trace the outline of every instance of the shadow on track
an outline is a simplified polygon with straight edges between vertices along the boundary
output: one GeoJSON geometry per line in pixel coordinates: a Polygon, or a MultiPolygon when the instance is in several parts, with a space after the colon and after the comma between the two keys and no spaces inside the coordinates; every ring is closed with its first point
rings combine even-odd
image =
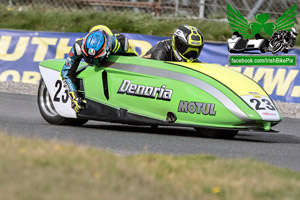
{"type": "MultiPolygon", "coordinates": [[[[156,129],[153,129],[148,126],[139,126],[121,125],[115,124],[117,125],[87,125],[89,124],[83,126],[83,128],[99,129],[116,131],[120,131],[129,133],[152,134],[159,134],[173,136],[188,137],[201,138],[193,128],[169,127],[160,127],[156,129]]],[[[269,143],[281,143],[300,144],[300,138],[296,136],[292,135],[282,134],[278,133],[258,132],[248,132],[240,131],[237,136],[232,139],[222,139],[208,138],[211,139],[216,140],[237,141],[246,142],[269,143]]]]}
{"type": "Polygon", "coordinates": [[[233,140],[242,141],[248,142],[246,141],[253,142],[274,143],[281,143],[288,144],[286,143],[295,144],[300,144],[300,138],[294,135],[283,134],[277,133],[259,132],[249,132],[251,133],[241,131],[233,140]]]}

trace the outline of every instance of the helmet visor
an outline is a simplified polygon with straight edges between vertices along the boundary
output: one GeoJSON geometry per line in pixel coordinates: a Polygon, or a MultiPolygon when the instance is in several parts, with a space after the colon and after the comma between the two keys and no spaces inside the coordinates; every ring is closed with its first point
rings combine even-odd
{"type": "Polygon", "coordinates": [[[180,39],[175,39],[175,45],[177,49],[177,50],[180,54],[184,54],[188,48],[188,45],[180,39]]]}
{"type": "Polygon", "coordinates": [[[199,46],[197,46],[187,45],[186,43],[179,39],[176,39],[175,42],[175,46],[178,52],[186,58],[190,60],[191,59],[193,60],[198,58],[201,52],[203,45],[199,46]]]}
{"type": "Polygon", "coordinates": [[[90,65],[94,64],[93,63],[93,59],[94,60],[92,56],[87,56],[84,54],[83,53],[83,58],[86,63],[90,65]]]}

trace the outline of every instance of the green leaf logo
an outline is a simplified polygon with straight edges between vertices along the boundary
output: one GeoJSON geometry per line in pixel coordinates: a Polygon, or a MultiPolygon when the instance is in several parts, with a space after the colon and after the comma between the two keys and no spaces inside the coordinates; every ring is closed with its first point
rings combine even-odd
{"type": "Polygon", "coordinates": [[[263,26],[261,24],[254,22],[252,23],[250,23],[249,26],[251,31],[251,35],[254,36],[258,33],[260,33],[261,30],[263,26]]]}
{"type": "Polygon", "coordinates": [[[255,17],[255,18],[258,23],[254,22],[252,24],[251,22],[249,26],[251,30],[251,34],[255,36],[257,34],[267,35],[271,37],[273,34],[275,27],[274,23],[266,23],[269,19],[270,15],[267,13],[263,14],[257,14],[255,17]]]}
{"type": "Polygon", "coordinates": [[[229,24],[231,27],[233,32],[237,31],[238,32],[245,38],[249,38],[253,37],[257,34],[261,34],[266,37],[267,36],[271,37],[273,35],[274,31],[289,30],[294,26],[296,20],[297,10],[297,5],[295,4],[290,8],[285,11],[276,22],[277,23],[265,23],[269,20],[270,16],[268,13],[260,14],[256,14],[255,18],[257,22],[248,23],[248,22],[241,14],[238,10],[234,8],[229,4],[227,4],[227,17],[229,24]]]}
{"type": "Polygon", "coordinates": [[[263,24],[269,20],[270,15],[267,13],[263,14],[257,14],[255,17],[256,21],[260,23],[261,24],[263,24]]]}

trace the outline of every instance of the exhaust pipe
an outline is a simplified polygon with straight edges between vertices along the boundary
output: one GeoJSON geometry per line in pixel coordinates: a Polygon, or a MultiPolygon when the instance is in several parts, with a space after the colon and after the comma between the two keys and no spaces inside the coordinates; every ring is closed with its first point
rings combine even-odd
{"type": "Polygon", "coordinates": [[[177,119],[176,115],[174,114],[176,113],[170,112],[167,113],[166,121],[169,123],[174,123],[177,119]]]}

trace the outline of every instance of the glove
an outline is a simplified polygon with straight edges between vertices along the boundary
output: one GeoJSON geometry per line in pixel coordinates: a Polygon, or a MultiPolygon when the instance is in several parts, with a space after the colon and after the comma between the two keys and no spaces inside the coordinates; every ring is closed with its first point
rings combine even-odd
{"type": "Polygon", "coordinates": [[[126,54],[133,56],[139,56],[135,49],[135,46],[131,43],[128,42],[128,49],[126,50],[125,51],[126,54]]]}
{"type": "Polygon", "coordinates": [[[76,113],[78,113],[83,110],[87,108],[87,103],[85,99],[80,96],[78,91],[71,91],[73,92],[69,92],[70,97],[72,101],[71,105],[72,109],[74,109],[76,113]]]}

